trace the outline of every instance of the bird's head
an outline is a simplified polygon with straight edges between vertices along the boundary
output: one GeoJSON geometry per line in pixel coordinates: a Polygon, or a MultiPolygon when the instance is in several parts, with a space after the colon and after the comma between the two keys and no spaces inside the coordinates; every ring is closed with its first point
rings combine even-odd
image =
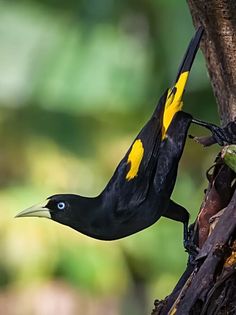
{"type": "Polygon", "coordinates": [[[15,216],[18,217],[41,217],[48,218],[63,224],[68,225],[75,220],[75,216],[79,214],[80,196],[75,195],[71,194],[58,194],[47,198],[45,202],[37,204],[24,210],[15,216]]]}

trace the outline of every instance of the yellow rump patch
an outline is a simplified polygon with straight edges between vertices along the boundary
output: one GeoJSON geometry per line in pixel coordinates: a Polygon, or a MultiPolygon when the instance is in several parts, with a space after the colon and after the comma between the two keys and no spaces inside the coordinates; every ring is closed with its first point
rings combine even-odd
{"type": "Polygon", "coordinates": [[[182,109],[183,101],[182,103],[182,98],[185,86],[188,78],[189,72],[190,71],[182,72],[178,80],[173,88],[169,90],[165,106],[163,121],[162,139],[164,139],[166,135],[167,130],[175,114],[176,113],[182,109]],[[174,89],[176,91],[171,91],[174,89]]]}
{"type": "Polygon", "coordinates": [[[130,163],[130,169],[126,176],[126,178],[128,181],[132,179],[137,176],[140,164],[142,160],[144,152],[144,150],[142,142],[140,139],[137,139],[133,144],[130,152],[128,158],[127,163],[130,163]]]}

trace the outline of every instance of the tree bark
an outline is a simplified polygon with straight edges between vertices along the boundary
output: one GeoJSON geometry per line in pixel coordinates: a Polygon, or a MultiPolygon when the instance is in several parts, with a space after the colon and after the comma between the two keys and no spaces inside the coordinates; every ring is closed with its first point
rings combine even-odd
{"type": "MultiPolygon", "coordinates": [[[[185,271],[171,294],[163,301],[156,300],[152,315],[181,315],[190,314],[203,315],[236,314],[236,195],[235,186],[236,174],[224,163],[223,155],[217,157],[212,173],[208,172],[208,187],[197,218],[192,228],[192,241],[198,246],[199,250],[197,257],[189,260],[185,271]]],[[[187,0],[196,28],[201,25],[205,28],[205,34],[201,44],[201,48],[205,56],[207,66],[213,89],[218,105],[220,119],[223,126],[235,119],[236,115],[236,0],[187,0]]]]}
{"type": "Polygon", "coordinates": [[[187,0],[195,27],[201,25],[205,28],[205,35],[201,47],[205,57],[207,66],[213,89],[218,105],[220,117],[223,125],[233,120],[236,115],[236,0],[187,0]]]}

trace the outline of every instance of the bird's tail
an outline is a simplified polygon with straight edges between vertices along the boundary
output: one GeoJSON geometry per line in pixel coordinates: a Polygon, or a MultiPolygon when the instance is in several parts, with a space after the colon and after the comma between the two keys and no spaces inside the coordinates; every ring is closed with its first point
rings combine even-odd
{"type": "Polygon", "coordinates": [[[177,83],[182,73],[183,74],[185,72],[190,72],[195,56],[198,50],[201,38],[203,34],[204,30],[202,26],[200,26],[196,32],[194,36],[191,40],[185,54],[181,63],[179,67],[177,76],[175,81],[175,85],[177,83]]]}
{"type": "Polygon", "coordinates": [[[194,36],[190,42],[182,61],[180,65],[174,86],[169,90],[165,105],[164,115],[163,120],[163,130],[162,134],[164,139],[167,130],[176,112],[181,111],[183,103],[182,102],[182,98],[184,91],[188,78],[195,56],[199,47],[200,41],[204,31],[203,27],[199,27],[194,36]]]}

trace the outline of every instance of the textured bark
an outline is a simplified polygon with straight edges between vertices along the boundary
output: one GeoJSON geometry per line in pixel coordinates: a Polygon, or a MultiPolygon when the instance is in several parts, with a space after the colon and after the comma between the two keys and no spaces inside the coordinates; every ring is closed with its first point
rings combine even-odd
{"type": "MultiPolygon", "coordinates": [[[[236,314],[236,197],[235,186],[236,174],[225,165],[221,157],[218,157],[212,173],[207,175],[209,183],[197,218],[192,229],[192,240],[199,248],[199,252],[196,258],[189,260],[187,267],[172,293],[163,301],[156,300],[152,315],[181,315],[185,314],[204,315],[236,314]]],[[[196,27],[204,25],[205,34],[201,45],[206,61],[213,89],[218,105],[220,118],[223,126],[235,119],[236,115],[236,0],[187,0],[196,27]]]]}
{"type": "Polygon", "coordinates": [[[201,47],[205,57],[213,89],[218,105],[220,117],[221,120],[224,125],[236,117],[236,0],[188,0],[188,2],[195,26],[202,25],[205,30],[205,35],[201,47]]]}

